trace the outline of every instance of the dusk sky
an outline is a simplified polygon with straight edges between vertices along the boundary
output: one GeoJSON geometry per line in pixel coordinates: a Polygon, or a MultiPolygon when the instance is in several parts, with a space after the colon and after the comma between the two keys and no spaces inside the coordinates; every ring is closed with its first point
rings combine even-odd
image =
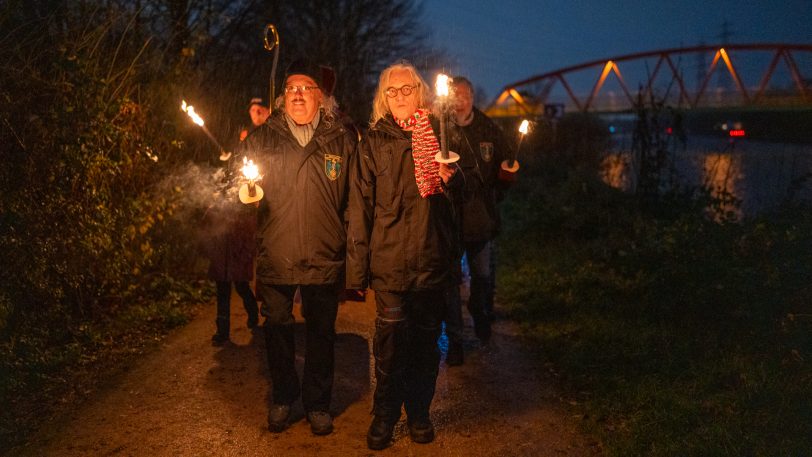
{"type": "MultiPolygon", "coordinates": [[[[589,61],[633,53],[667,48],[721,43],[722,23],[728,21],[730,33],[729,43],[743,44],[760,42],[812,44],[812,0],[735,1],[729,0],[682,1],[628,0],[603,2],[582,0],[508,0],[492,1],[470,0],[425,0],[422,6],[427,24],[433,31],[431,42],[449,50],[459,65],[448,70],[453,74],[466,74],[478,86],[486,91],[488,99],[494,97],[503,86],[538,74],[589,61]]],[[[809,65],[799,62],[805,75],[809,65]]]]}

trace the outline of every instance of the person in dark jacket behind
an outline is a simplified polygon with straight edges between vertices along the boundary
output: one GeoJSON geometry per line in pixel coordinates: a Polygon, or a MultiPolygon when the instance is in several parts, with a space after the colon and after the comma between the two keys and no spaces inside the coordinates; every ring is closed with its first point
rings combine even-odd
{"type": "Polygon", "coordinates": [[[257,302],[249,284],[254,275],[254,263],[256,219],[255,208],[250,208],[224,200],[219,200],[207,210],[204,220],[206,235],[204,250],[210,262],[208,273],[209,278],[215,281],[217,302],[216,332],[212,337],[212,344],[219,347],[230,339],[230,303],[232,284],[240,296],[248,317],[247,326],[252,329],[258,325],[258,313],[257,302]]]}
{"type": "Polygon", "coordinates": [[[434,429],[428,414],[434,394],[439,362],[437,344],[444,307],[443,292],[452,284],[454,267],[458,262],[458,241],[452,218],[452,206],[447,192],[458,180],[454,178],[456,168],[435,162],[434,155],[438,150],[438,143],[429,119],[429,92],[425,82],[412,65],[401,63],[389,67],[381,73],[373,107],[372,124],[361,144],[360,156],[351,178],[347,258],[347,289],[360,289],[369,285],[376,294],[376,329],[373,346],[375,361],[376,388],[374,393],[373,418],[366,438],[369,449],[382,449],[389,446],[395,425],[400,418],[401,407],[405,406],[410,437],[414,442],[427,443],[434,439],[434,429]]]}
{"type": "Polygon", "coordinates": [[[335,325],[340,292],[343,288],[346,238],[345,213],[347,205],[348,169],[356,159],[357,137],[337,119],[335,98],[323,93],[320,87],[321,67],[299,59],[287,68],[283,95],[277,99],[277,110],[266,122],[251,133],[245,141],[247,154],[253,157],[263,177],[264,198],[259,202],[257,289],[265,322],[265,336],[273,399],[268,416],[268,427],[271,432],[281,432],[288,426],[291,404],[301,396],[307,419],[315,435],[331,434],[333,427],[329,410],[333,385],[335,325]],[[301,387],[295,368],[293,297],[299,289],[306,330],[305,362],[301,387]]]}
{"type": "MultiPolygon", "coordinates": [[[[229,200],[219,199],[207,212],[205,218],[207,236],[205,251],[210,261],[208,275],[216,284],[217,309],[216,332],[212,337],[212,345],[221,346],[230,339],[230,303],[232,282],[241,298],[248,317],[247,326],[253,329],[258,325],[258,311],[256,298],[249,284],[254,276],[254,271],[256,220],[256,210],[229,200]]],[[[268,109],[260,98],[251,98],[248,107],[248,112],[254,128],[263,123],[267,117],[268,109]]],[[[223,179],[224,185],[229,185],[232,181],[243,157],[226,153],[220,157],[225,165],[223,179]]],[[[240,143],[247,137],[248,129],[240,133],[240,143]]]]}
{"type": "Polygon", "coordinates": [[[240,134],[240,141],[244,141],[248,134],[261,125],[265,123],[267,119],[270,115],[270,111],[266,102],[260,97],[252,97],[248,106],[248,110],[251,121],[251,126],[241,129],[240,134]]]}
{"type": "MultiPolygon", "coordinates": [[[[474,92],[470,81],[463,77],[454,77],[452,85],[454,104],[454,121],[449,130],[449,147],[460,155],[459,164],[465,176],[464,189],[456,195],[454,202],[459,218],[462,242],[470,269],[470,294],[468,309],[474,321],[475,333],[482,343],[487,343],[491,335],[491,324],[493,317],[494,273],[493,240],[499,232],[500,224],[498,204],[512,180],[503,178],[513,176],[503,171],[500,175],[500,164],[511,155],[511,150],[500,128],[482,112],[473,106],[474,92]]],[[[449,344],[446,362],[450,365],[461,365],[464,359],[462,341],[463,326],[459,288],[455,286],[449,290],[447,314],[445,318],[449,344]]]]}

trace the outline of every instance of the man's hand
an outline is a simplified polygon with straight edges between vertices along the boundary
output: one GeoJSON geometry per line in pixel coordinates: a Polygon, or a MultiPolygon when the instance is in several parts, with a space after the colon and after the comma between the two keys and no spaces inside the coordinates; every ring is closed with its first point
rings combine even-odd
{"type": "Polygon", "coordinates": [[[443,182],[447,184],[457,171],[457,165],[451,164],[439,163],[439,174],[443,182]]]}

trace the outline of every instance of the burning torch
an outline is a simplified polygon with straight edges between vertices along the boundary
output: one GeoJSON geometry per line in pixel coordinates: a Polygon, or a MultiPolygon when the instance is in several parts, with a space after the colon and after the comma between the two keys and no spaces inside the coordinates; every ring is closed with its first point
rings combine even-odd
{"type": "Polygon", "coordinates": [[[523,119],[519,127],[520,136],[518,142],[516,150],[511,156],[510,158],[506,160],[501,163],[501,168],[507,172],[511,173],[515,173],[520,168],[519,163],[516,159],[520,150],[522,142],[524,138],[528,132],[529,124],[529,120],[523,119]]]}
{"type": "Polygon", "coordinates": [[[182,99],[181,110],[184,112],[191,118],[194,123],[198,125],[213,143],[217,146],[220,153],[220,161],[226,161],[231,157],[231,153],[226,151],[206,127],[204,121],[196,111],[192,105],[188,105],[186,101],[182,99]]]}
{"type": "Polygon", "coordinates": [[[447,137],[448,112],[449,100],[449,82],[450,78],[446,75],[441,73],[437,77],[435,84],[435,88],[437,97],[437,102],[440,109],[440,151],[435,157],[436,162],[447,164],[457,162],[460,158],[458,154],[448,150],[447,137]]]}
{"type": "Polygon", "coordinates": [[[262,179],[257,166],[253,161],[243,157],[243,164],[242,171],[244,183],[241,186],[239,190],[239,198],[242,203],[247,204],[256,202],[262,199],[264,195],[264,190],[255,182],[262,179]]]}

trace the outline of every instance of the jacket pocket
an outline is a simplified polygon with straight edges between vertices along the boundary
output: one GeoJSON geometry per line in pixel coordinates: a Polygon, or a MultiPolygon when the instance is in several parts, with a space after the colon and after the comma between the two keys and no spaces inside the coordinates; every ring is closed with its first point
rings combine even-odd
{"type": "Polygon", "coordinates": [[[390,207],[393,199],[396,183],[392,171],[392,155],[390,151],[385,151],[376,157],[375,181],[376,197],[376,201],[378,205],[386,208],[390,207]]]}

